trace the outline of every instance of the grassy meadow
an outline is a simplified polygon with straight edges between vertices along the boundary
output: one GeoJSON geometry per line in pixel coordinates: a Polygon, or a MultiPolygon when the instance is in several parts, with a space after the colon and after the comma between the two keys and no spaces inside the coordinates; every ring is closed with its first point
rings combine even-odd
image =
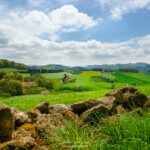
{"type": "MultiPolygon", "coordinates": [[[[51,104],[55,104],[59,103],[64,104],[69,104],[88,99],[97,99],[101,97],[104,97],[107,92],[113,90],[111,87],[110,83],[104,81],[100,79],[99,81],[92,80],[92,76],[97,76],[98,78],[100,74],[106,78],[117,80],[119,81],[115,83],[115,89],[118,89],[125,86],[128,83],[131,87],[133,82],[142,83],[139,85],[134,86],[134,87],[138,89],[142,92],[148,96],[150,95],[150,75],[149,75],[142,73],[122,73],[118,72],[114,73],[104,72],[104,73],[96,71],[84,71],[79,74],[75,75],[76,74],[67,73],[61,72],[63,73],[51,73],[43,74],[43,76],[45,76],[50,79],[54,80],[54,89],[47,94],[39,94],[27,95],[17,96],[5,98],[0,98],[0,104],[4,103],[11,107],[15,107],[23,111],[30,109],[32,109],[37,105],[43,101],[48,100],[51,104]],[[64,74],[68,74],[66,75],[71,78],[76,79],[76,82],[70,83],[61,84],[61,79],[63,78],[64,74]],[[79,89],[77,88],[80,87],[79,89]]],[[[24,74],[25,77],[29,76],[29,74],[24,74]]]]}

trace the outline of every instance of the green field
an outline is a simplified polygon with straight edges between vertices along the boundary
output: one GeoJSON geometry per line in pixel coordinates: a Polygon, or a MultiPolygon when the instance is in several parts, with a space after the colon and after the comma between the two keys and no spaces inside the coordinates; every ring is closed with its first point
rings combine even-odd
{"type": "Polygon", "coordinates": [[[115,80],[115,75],[114,77],[113,73],[109,72],[104,72],[100,75],[103,75],[101,76],[107,78],[111,80],[115,80]]]}
{"type": "Polygon", "coordinates": [[[130,84],[134,82],[141,83],[145,84],[150,83],[150,76],[144,73],[123,73],[117,72],[113,74],[116,79],[122,82],[129,83],[130,83],[130,84]]]}
{"type": "Polygon", "coordinates": [[[89,78],[93,76],[98,76],[102,73],[101,72],[95,71],[84,71],[79,74],[80,76],[85,78],[89,78]]]}
{"type": "MultiPolygon", "coordinates": [[[[1,98],[0,101],[1,104],[4,103],[11,107],[15,107],[19,109],[24,111],[25,110],[34,108],[35,106],[45,100],[47,100],[52,104],[62,103],[66,104],[70,104],[75,102],[92,98],[95,99],[102,97],[104,97],[105,93],[114,89],[111,89],[110,83],[104,82],[105,81],[100,81],[96,82],[91,80],[92,75],[93,76],[98,76],[101,74],[106,77],[115,79],[120,81],[122,82],[115,82],[115,89],[118,89],[125,86],[126,82],[132,85],[132,82],[142,83],[142,85],[134,86],[136,88],[148,96],[150,95],[150,76],[146,74],[142,73],[118,73],[120,72],[112,73],[107,73],[109,72],[102,73],[95,71],[85,71],[77,75],[66,73],[68,77],[76,79],[76,82],[73,83],[61,84],[61,80],[63,77],[65,73],[54,73],[42,74],[48,78],[53,80],[55,84],[54,89],[47,94],[45,95],[41,94],[29,95],[18,96],[7,98],[1,98]],[[82,90],[75,88],[79,86],[82,87],[82,90]],[[142,79],[140,77],[141,75],[142,79]],[[59,89],[62,88],[61,90],[59,89]]],[[[24,74],[24,76],[29,76],[29,74],[24,74]]]]}

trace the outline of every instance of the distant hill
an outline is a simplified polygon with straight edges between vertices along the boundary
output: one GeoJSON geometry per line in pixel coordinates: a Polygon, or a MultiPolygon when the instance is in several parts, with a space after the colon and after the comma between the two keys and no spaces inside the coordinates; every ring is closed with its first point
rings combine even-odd
{"type": "Polygon", "coordinates": [[[121,64],[107,65],[108,64],[100,65],[90,65],[85,67],[88,69],[93,69],[98,68],[112,70],[117,70],[125,68],[134,68],[139,70],[143,72],[149,73],[150,75],[150,64],[142,63],[131,63],[127,64],[121,64]]]}
{"type": "Polygon", "coordinates": [[[83,66],[78,66],[72,67],[61,65],[56,64],[52,64],[40,66],[34,66],[31,68],[39,69],[54,70],[65,70],[63,71],[70,70],[84,70],[89,69],[87,70],[100,69],[113,70],[117,70],[125,68],[131,68],[138,69],[138,70],[143,72],[148,73],[150,74],[150,64],[142,63],[131,63],[127,64],[114,64],[110,65],[106,64],[102,65],[90,65],[82,67],[83,66]]]}
{"type": "Polygon", "coordinates": [[[102,65],[93,65],[83,66],[85,67],[81,66],[78,66],[72,67],[56,64],[51,64],[47,65],[39,66],[32,65],[28,66],[24,64],[15,62],[16,61],[11,61],[4,59],[0,59],[0,69],[4,68],[8,69],[6,68],[23,70],[34,69],[52,70],[56,70],[56,71],[60,70],[64,71],[71,70],[81,70],[79,71],[86,70],[102,69],[109,70],[116,70],[114,71],[121,69],[126,68],[130,69],[129,68],[139,69],[137,70],[150,74],[150,64],[144,63],[137,63],[121,64],[114,64],[110,65],[106,64],[102,65]]]}
{"type": "Polygon", "coordinates": [[[66,70],[72,68],[70,67],[56,64],[48,64],[50,65],[37,66],[31,67],[37,69],[41,69],[54,70],[60,70],[61,69],[66,70]]]}

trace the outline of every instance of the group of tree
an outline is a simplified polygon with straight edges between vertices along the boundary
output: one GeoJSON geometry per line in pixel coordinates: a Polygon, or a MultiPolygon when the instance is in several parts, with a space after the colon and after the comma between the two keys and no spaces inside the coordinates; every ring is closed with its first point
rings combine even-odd
{"type": "Polygon", "coordinates": [[[30,68],[28,66],[21,63],[16,63],[15,61],[11,61],[4,59],[0,59],[0,68],[13,68],[23,70],[30,68]]]}
{"type": "Polygon", "coordinates": [[[9,96],[22,95],[23,93],[23,87],[21,82],[22,82],[24,78],[22,77],[24,76],[19,73],[15,73],[2,70],[1,72],[0,70],[0,96],[9,96]]]}
{"type": "Polygon", "coordinates": [[[16,72],[9,72],[5,70],[1,70],[0,73],[0,97],[11,96],[21,95],[26,94],[36,94],[42,91],[46,90],[50,91],[49,90],[53,88],[53,84],[54,84],[52,80],[48,79],[42,75],[40,74],[32,74],[34,75],[23,78],[25,77],[20,73],[16,72]],[[23,82],[24,83],[32,83],[32,84],[28,86],[24,86],[23,82]]]}

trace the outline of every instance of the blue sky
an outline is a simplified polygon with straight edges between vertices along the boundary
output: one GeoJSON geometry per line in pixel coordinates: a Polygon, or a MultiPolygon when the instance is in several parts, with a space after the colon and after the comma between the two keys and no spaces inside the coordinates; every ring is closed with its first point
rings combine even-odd
{"type": "Polygon", "coordinates": [[[10,0],[0,0],[0,58],[13,60],[27,64],[35,64],[39,65],[50,64],[60,64],[73,66],[77,65],[104,64],[127,63],[143,62],[150,63],[150,0],[76,0],[10,0]]]}

